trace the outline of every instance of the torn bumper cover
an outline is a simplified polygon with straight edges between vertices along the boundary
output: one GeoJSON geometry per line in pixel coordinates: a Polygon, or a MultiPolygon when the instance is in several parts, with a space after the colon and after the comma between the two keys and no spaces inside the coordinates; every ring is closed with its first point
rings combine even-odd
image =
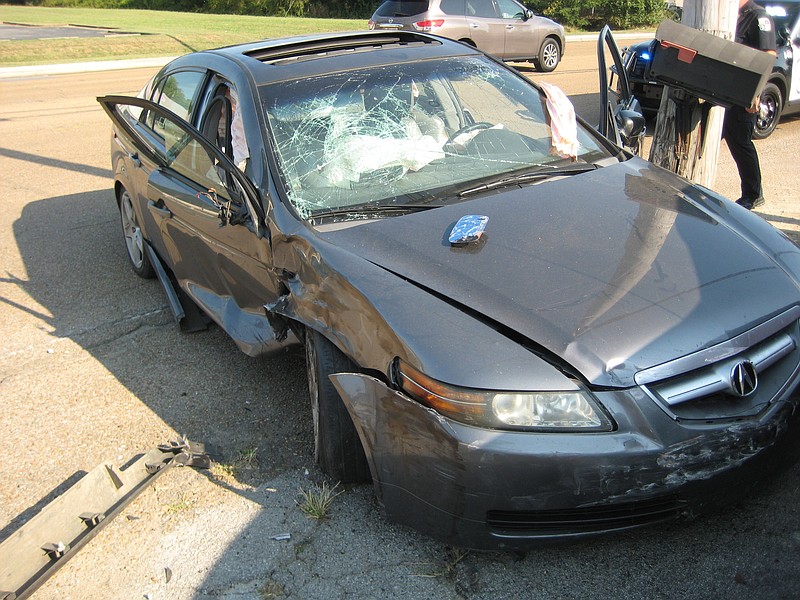
{"type": "Polygon", "coordinates": [[[182,439],[161,445],[136,458],[123,467],[102,463],[83,477],[0,543],[0,600],[23,600],[31,595],[147,487],[172,466],[187,466],[206,469],[210,467],[210,460],[201,444],[182,439]]]}
{"type": "Polygon", "coordinates": [[[596,394],[617,420],[617,431],[599,434],[569,434],[498,431],[467,426],[442,417],[368,375],[342,373],[331,377],[353,418],[368,457],[376,492],[390,518],[447,542],[472,548],[522,550],[552,539],[567,539],[627,529],[695,515],[739,499],[762,479],[796,457],[800,449],[800,396],[797,392],[770,407],[758,419],[720,425],[684,425],[670,418],[637,389],[596,394]]]}

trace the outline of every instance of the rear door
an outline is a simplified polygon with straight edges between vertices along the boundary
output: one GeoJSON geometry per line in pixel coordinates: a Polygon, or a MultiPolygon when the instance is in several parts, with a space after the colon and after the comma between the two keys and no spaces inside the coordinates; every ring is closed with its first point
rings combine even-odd
{"type": "Polygon", "coordinates": [[[505,37],[506,21],[500,17],[497,11],[494,0],[466,0],[466,18],[469,35],[479,49],[492,55],[500,58],[504,56],[505,48],[505,37]]]}
{"type": "Polygon", "coordinates": [[[149,174],[143,201],[158,226],[164,241],[164,258],[183,289],[225,327],[223,311],[237,309],[264,315],[263,305],[277,299],[277,284],[271,273],[271,255],[257,190],[222,151],[176,114],[162,106],[142,99],[116,96],[97,98],[115,124],[130,137],[138,152],[147,156],[156,167],[149,174]],[[142,135],[141,119],[132,124],[132,115],[139,115],[146,111],[145,122],[152,125],[152,136],[142,135]]]}
{"type": "Polygon", "coordinates": [[[526,8],[513,0],[496,0],[499,12],[504,22],[505,37],[503,58],[507,59],[520,58],[531,58],[537,54],[541,41],[541,33],[536,18],[528,19],[526,8]]]}

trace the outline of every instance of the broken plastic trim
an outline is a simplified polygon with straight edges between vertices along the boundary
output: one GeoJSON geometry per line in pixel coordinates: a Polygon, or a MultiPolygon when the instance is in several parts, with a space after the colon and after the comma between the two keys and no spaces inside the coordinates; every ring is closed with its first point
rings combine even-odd
{"type": "Polygon", "coordinates": [[[145,240],[144,246],[148,256],[167,298],[168,304],[176,322],[184,332],[190,332],[201,331],[207,328],[208,321],[206,317],[178,286],[174,284],[160,258],[150,244],[145,240]]]}
{"type": "Polygon", "coordinates": [[[151,483],[173,465],[209,468],[210,461],[201,445],[182,439],[154,448],[123,469],[104,463],[95,468],[0,544],[0,600],[21,600],[30,596],[80,549],[94,537],[99,530],[121,512],[151,483]]]}

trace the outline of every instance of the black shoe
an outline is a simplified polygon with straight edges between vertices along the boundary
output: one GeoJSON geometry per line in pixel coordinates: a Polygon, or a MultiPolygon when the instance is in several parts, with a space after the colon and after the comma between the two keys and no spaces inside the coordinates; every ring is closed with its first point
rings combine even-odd
{"type": "Polygon", "coordinates": [[[749,210],[752,210],[757,207],[761,206],[766,202],[762,195],[754,199],[743,198],[743,197],[736,200],[736,203],[740,205],[749,210]]]}

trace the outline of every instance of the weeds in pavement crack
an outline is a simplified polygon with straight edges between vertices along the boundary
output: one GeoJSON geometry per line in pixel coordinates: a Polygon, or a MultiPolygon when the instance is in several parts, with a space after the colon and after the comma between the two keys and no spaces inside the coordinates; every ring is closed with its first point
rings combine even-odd
{"type": "Polygon", "coordinates": [[[307,489],[299,488],[300,497],[296,502],[301,511],[305,513],[308,517],[319,520],[327,518],[329,509],[334,499],[344,491],[341,490],[337,491],[339,485],[338,481],[333,487],[329,487],[325,481],[321,486],[317,486],[307,489]]]}

